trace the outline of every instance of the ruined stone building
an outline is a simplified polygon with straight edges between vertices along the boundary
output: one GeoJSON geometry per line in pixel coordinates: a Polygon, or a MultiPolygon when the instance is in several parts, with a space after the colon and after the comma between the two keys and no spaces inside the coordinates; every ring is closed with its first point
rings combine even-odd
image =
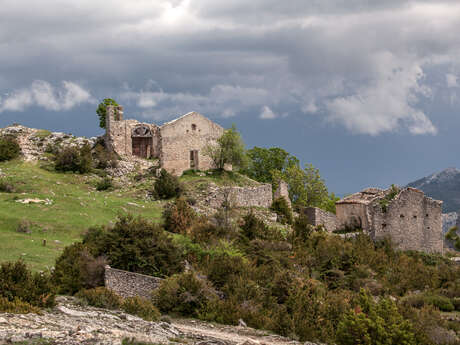
{"type": "Polygon", "coordinates": [[[376,188],[369,188],[346,197],[336,203],[337,228],[358,227],[370,235],[372,239],[377,240],[389,237],[398,248],[404,250],[416,250],[431,253],[442,253],[443,249],[442,224],[442,214],[441,210],[442,202],[425,196],[423,192],[414,188],[405,188],[393,195],[391,189],[384,190],[376,188]]]}
{"type": "Polygon", "coordinates": [[[122,157],[130,157],[135,156],[147,159],[153,158],[159,159],[161,167],[176,175],[181,175],[184,170],[193,169],[206,170],[214,167],[210,158],[203,154],[203,149],[208,145],[214,145],[224,131],[222,127],[196,112],[192,112],[159,126],[155,124],[143,123],[133,119],[123,120],[123,106],[108,106],[106,117],[106,145],[108,149],[113,151],[122,157]]]}

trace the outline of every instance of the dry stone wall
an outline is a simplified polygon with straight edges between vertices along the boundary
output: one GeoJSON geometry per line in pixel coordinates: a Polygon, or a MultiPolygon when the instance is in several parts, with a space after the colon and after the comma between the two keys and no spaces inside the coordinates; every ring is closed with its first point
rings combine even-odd
{"type": "Polygon", "coordinates": [[[138,296],[148,298],[150,298],[153,290],[157,289],[163,280],[163,279],[156,277],[130,272],[112,268],[109,266],[105,266],[105,287],[113,291],[124,298],[138,296]]]}
{"type": "Polygon", "coordinates": [[[323,225],[328,232],[333,232],[336,228],[336,215],[330,212],[321,209],[316,207],[308,207],[303,210],[304,215],[307,217],[309,224],[316,226],[323,225]]]}
{"type": "Polygon", "coordinates": [[[262,207],[269,208],[272,204],[272,188],[271,184],[265,184],[255,187],[219,187],[213,184],[214,185],[209,186],[203,201],[205,205],[216,209],[221,208],[224,202],[228,201],[232,207],[262,207]]]}

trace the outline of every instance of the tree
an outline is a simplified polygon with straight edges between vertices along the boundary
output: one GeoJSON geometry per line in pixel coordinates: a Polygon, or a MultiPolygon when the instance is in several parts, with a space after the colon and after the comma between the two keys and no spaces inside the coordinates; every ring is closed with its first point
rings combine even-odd
{"type": "Polygon", "coordinates": [[[105,129],[106,127],[106,120],[107,106],[118,106],[118,104],[115,100],[110,98],[106,98],[99,104],[97,109],[96,112],[99,117],[99,125],[100,127],[105,129]]]}
{"type": "Polygon", "coordinates": [[[276,147],[268,148],[263,148],[255,147],[247,151],[247,155],[249,160],[248,168],[244,170],[244,173],[251,178],[262,183],[271,183],[273,184],[279,181],[273,181],[273,172],[277,171],[281,173],[285,173],[288,167],[297,166],[300,164],[298,159],[281,148],[276,147]]]}
{"type": "Polygon", "coordinates": [[[247,158],[245,152],[245,146],[239,133],[234,124],[231,129],[225,130],[222,136],[217,141],[217,145],[209,145],[205,147],[204,154],[211,158],[216,168],[220,170],[224,169],[225,164],[232,164],[233,167],[244,168],[247,163],[247,158]]]}

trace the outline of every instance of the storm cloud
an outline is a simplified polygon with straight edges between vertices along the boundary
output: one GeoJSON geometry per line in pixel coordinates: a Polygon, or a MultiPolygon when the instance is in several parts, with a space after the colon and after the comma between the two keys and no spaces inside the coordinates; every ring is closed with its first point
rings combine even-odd
{"type": "Polygon", "coordinates": [[[245,115],[258,121],[320,118],[325,123],[341,127],[353,134],[377,135],[387,132],[399,132],[414,135],[437,135],[436,114],[425,105],[435,97],[457,103],[458,77],[460,73],[460,4],[456,1],[403,1],[333,0],[291,1],[259,0],[249,1],[177,0],[135,1],[43,0],[39,2],[20,0],[3,0],[0,15],[0,44],[2,51],[0,58],[0,112],[25,111],[34,105],[52,111],[64,111],[111,96],[134,109],[135,116],[160,121],[194,110],[214,118],[226,118],[245,115]]]}

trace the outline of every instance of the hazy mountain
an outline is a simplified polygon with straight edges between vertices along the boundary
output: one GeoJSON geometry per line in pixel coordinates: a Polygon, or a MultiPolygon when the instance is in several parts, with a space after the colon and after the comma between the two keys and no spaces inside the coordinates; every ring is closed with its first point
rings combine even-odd
{"type": "Polygon", "coordinates": [[[406,186],[416,188],[422,190],[427,195],[435,199],[442,200],[443,202],[443,213],[454,212],[458,212],[460,209],[460,170],[455,168],[449,168],[442,171],[420,179],[410,183],[406,186]]]}

